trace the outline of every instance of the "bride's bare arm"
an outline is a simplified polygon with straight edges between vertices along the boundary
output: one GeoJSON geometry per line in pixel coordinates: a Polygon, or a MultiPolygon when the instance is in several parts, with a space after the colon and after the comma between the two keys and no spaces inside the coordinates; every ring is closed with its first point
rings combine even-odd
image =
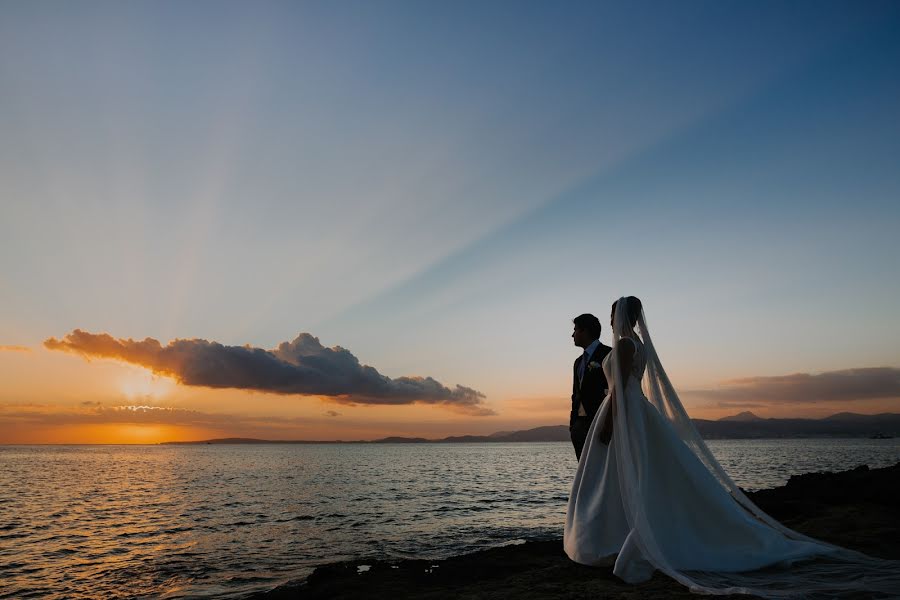
{"type": "MultiPolygon", "coordinates": [[[[633,342],[630,339],[622,338],[617,345],[617,353],[616,357],[619,368],[619,372],[615,374],[618,380],[622,382],[622,386],[623,392],[629,381],[629,375],[633,366],[633,360],[635,349],[633,342]]],[[[608,444],[612,437],[613,425],[617,410],[615,385],[613,384],[610,391],[610,407],[606,414],[599,434],[601,442],[608,444]]]]}
{"type": "Polygon", "coordinates": [[[629,376],[633,367],[633,361],[635,350],[635,346],[631,339],[627,338],[622,338],[617,345],[617,361],[619,368],[619,373],[616,372],[617,380],[622,382],[623,391],[629,380],[629,376]]]}

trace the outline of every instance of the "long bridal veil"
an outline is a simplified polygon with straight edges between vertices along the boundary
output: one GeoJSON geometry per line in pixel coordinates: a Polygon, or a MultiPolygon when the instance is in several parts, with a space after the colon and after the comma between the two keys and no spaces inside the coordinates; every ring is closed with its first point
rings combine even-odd
{"type": "MultiPolygon", "coordinates": [[[[677,556],[667,556],[667,551],[655,540],[652,501],[644,493],[654,472],[653,465],[647,464],[646,440],[639,429],[628,426],[628,402],[620,402],[615,412],[613,442],[619,459],[618,478],[630,535],[644,560],[697,593],[714,594],[750,594],[770,598],[839,598],[852,594],[857,597],[900,597],[900,562],[876,558],[811,538],[782,525],[754,504],[732,480],[709,449],[688,416],[656,353],[642,308],[637,309],[637,333],[632,328],[633,311],[629,311],[629,299],[623,297],[616,303],[613,327],[613,349],[611,353],[613,373],[619,375],[618,349],[621,338],[638,338],[643,344],[646,366],[641,386],[647,399],[668,422],[681,440],[705,466],[736,503],[735,510],[744,510],[761,523],[789,540],[813,543],[819,551],[802,560],[750,572],[696,571],[680,570],[675,566],[679,561],[677,556]]],[[[618,399],[626,399],[620,376],[615,376],[615,392],[618,399]]],[[[666,502],[679,502],[678,498],[669,498],[666,502]]]]}

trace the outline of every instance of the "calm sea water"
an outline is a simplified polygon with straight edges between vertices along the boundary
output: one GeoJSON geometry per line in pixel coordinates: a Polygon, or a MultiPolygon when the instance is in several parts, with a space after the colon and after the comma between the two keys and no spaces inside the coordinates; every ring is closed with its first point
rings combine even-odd
{"type": "MultiPolygon", "coordinates": [[[[241,597],[308,574],[318,564],[352,558],[444,557],[512,542],[520,538],[560,537],[575,459],[568,443],[522,444],[171,446],[0,446],[0,598],[241,597]]],[[[791,474],[825,470],[844,470],[864,463],[875,468],[900,462],[900,440],[825,439],[819,440],[723,440],[709,442],[713,451],[738,484],[753,489],[782,485],[791,474]]]]}

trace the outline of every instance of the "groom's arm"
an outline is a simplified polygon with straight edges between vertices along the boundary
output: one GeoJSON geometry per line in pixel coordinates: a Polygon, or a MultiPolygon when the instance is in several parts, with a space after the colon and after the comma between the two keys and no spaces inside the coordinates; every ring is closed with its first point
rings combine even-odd
{"type": "Polygon", "coordinates": [[[622,387],[623,391],[628,382],[633,365],[635,349],[634,343],[629,338],[622,338],[616,348],[617,355],[616,356],[620,372],[616,374],[618,381],[622,381],[622,387]]]}
{"type": "Polygon", "coordinates": [[[571,400],[570,411],[570,425],[572,418],[572,413],[576,410],[575,406],[577,391],[577,359],[573,367],[573,380],[571,400]]]}
{"type": "Polygon", "coordinates": [[[577,390],[576,384],[576,380],[577,380],[575,368],[573,366],[573,378],[572,391],[571,400],[574,402],[577,390]]]}

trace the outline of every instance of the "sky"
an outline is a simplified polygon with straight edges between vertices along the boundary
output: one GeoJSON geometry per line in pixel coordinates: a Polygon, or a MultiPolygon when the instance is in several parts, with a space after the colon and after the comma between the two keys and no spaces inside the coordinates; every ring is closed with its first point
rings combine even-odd
{"type": "Polygon", "coordinates": [[[609,305],[623,294],[641,297],[659,356],[692,417],[716,418],[748,410],[765,417],[822,417],[841,412],[900,412],[900,5],[895,2],[407,2],[0,2],[0,443],[138,443],[230,437],[363,440],[399,435],[435,438],[567,423],[572,382],[572,317],[590,311],[605,325],[600,339],[609,345],[609,305]]]}

